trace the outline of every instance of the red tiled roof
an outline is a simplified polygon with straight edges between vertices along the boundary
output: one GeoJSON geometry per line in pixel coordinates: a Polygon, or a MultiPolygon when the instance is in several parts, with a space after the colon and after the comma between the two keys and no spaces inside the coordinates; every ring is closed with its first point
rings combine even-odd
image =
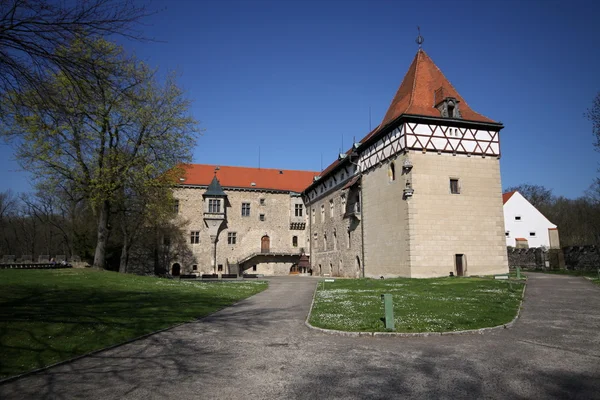
{"type": "MultiPolygon", "coordinates": [[[[497,122],[472,110],[427,54],[423,50],[419,49],[391,103],[381,123],[365,136],[359,143],[364,143],[369,139],[379,133],[390,123],[403,114],[433,117],[441,117],[439,110],[435,108],[434,92],[443,86],[444,97],[455,97],[459,102],[459,109],[463,120],[488,123],[497,122]]],[[[344,160],[336,160],[320,173],[323,178],[339,166],[344,160]]],[[[345,153],[350,154],[352,148],[345,153]]]]}
{"type": "MultiPolygon", "coordinates": [[[[427,54],[423,50],[419,49],[386,113],[380,126],[383,127],[403,114],[417,115],[435,117],[440,117],[440,113],[435,107],[435,99],[434,92],[443,87],[443,97],[455,97],[459,102],[459,109],[463,120],[492,123],[496,122],[472,110],[427,54]]],[[[437,99],[438,103],[442,99],[437,99]]]]}
{"type": "Polygon", "coordinates": [[[502,196],[503,200],[503,204],[507,204],[506,203],[513,195],[513,194],[517,192],[518,191],[512,191],[510,192],[504,193],[502,196]]]}
{"type": "Polygon", "coordinates": [[[525,238],[515,238],[515,240],[520,241],[527,241],[527,239],[525,238]]]}
{"type": "Polygon", "coordinates": [[[558,230],[558,228],[548,228],[548,230],[558,230]]]}
{"type": "MultiPolygon", "coordinates": [[[[219,166],[219,170],[216,171],[218,180],[223,188],[233,187],[237,188],[260,189],[266,189],[286,191],[301,192],[311,184],[314,177],[319,175],[319,172],[309,171],[286,170],[228,166],[219,166]],[[255,186],[251,185],[255,182],[255,186]]],[[[184,180],[179,183],[186,185],[193,185],[208,186],[212,180],[215,174],[216,165],[192,164],[183,166],[185,173],[184,180]]]]}

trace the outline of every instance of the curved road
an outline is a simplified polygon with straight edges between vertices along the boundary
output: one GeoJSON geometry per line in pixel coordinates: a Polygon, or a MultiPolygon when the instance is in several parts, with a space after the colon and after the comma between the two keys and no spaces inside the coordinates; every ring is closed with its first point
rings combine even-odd
{"type": "Polygon", "coordinates": [[[424,337],[343,337],[326,335],[306,328],[304,323],[311,301],[316,279],[295,277],[271,278],[268,290],[200,321],[183,325],[141,340],[38,373],[0,386],[0,399],[60,399],[83,398],[107,399],[375,399],[412,398],[435,399],[447,398],[600,399],[600,288],[581,278],[530,273],[524,308],[518,321],[512,328],[475,335],[424,337]]]}

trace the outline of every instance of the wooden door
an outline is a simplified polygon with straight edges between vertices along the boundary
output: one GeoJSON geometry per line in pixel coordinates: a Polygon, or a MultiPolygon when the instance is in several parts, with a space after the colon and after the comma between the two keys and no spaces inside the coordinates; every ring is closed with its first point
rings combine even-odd
{"type": "Polygon", "coordinates": [[[264,253],[269,253],[270,251],[270,240],[269,236],[266,235],[261,238],[261,252],[264,253]]]}
{"type": "Polygon", "coordinates": [[[463,276],[464,274],[464,267],[463,258],[464,258],[463,254],[456,254],[455,257],[456,271],[456,275],[459,276],[463,276]]]}
{"type": "Polygon", "coordinates": [[[180,276],[180,273],[181,267],[179,263],[175,263],[172,267],[172,276],[180,276]]]}

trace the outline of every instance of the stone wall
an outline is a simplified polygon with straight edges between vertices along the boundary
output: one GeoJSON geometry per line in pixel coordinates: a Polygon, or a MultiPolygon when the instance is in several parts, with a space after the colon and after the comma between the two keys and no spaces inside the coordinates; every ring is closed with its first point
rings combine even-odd
{"type": "Polygon", "coordinates": [[[325,275],[345,277],[362,277],[363,258],[362,253],[362,235],[360,217],[360,212],[352,216],[349,212],[352,208],[359,193],[360,188],[358,183],[351,188],[343,189],[345,182],[340,182],[336,188],[308,205],[310,230],[311,267],[314,275],[325,275]],[[312,216],[314,211],[314,220],[312,216]]]}
{"type": "Polygon", "coordinates": [[[409,170],[403,171],[402,166],[408,155],[402,155],[397,158],[393,158],[363,173],[362,181],[364,226],[365,276],[370,277],[378,277],[411,276],[410,253],[409,247],[410,239],[408,203],[410,199],[403,199],[403,192],[406,187],[407,182],[411,185],[412,178],[409,170]],[[391,162],[394,163],[394,176],[391,175],[391,162]]]}
{"type": "Polygon", "coordinates": [[[566,269],[580,270],[595,271],[600,267],[600,250],[598,246],[591,245],[587,246],[573,246],[562,248],[564,257],[566,269]]]}
{"type": "MultiPolygon", "coordinates": [[[[301,248],[306,248],[306,229],[297,229],[299,218],[293,217],[294,205],[300,197],[292,196],[288,193],[261,191],[263,190],[232,190],[223,188],[227,195],[226,208],[226,222],[219,233],[217,245],[217,268],[221,264],[223,273],[228,273],[228,264],[233,264],[250,255],[261,251],[261,238],[266,235],[269,239],[271,252],[300,253],[301,248]],[[250,203],[250,216],[242,216],[241,211],[242,203],[250,203]],[[228,244],[228,235],[231,231],[236,233],[236,244],[228,244]],[[293,246],[293,236],[297,236],[297,247],[293,246]],[[296,229],[291,229],[291,221],[295,222],[296,229]],[[260,214],[264,214],[264,222],[260,218],[260,214]]],[[[203,216],[204,205],[202,195],[206,188],[182,187],[175,190],[174,197],[179,200],[179,212],[177,218],[186,225],[187,242],[195,258],[196,271],[191,270],[194,262],[181,263],[182,273],[212,273],[217,269],[213,265],[213,248],[203,216]],[[190,231],[200,231],[200,240],[198,244],[190,244],[190,231]]],[[[257,266],[257,273],[274,274],[282,274],[284,270],[288,271],[292,264],[276,265],[257,266]]],[[[301,219],[306,225],[306,212],[301,219]]]]}
{"type": "Polygon", "coordinates": [[[545,254],[542,248],[522,248],[508,247],[507,251],[509,266],[512,268],[517,267],[533,269],[538,268],[546,268],[545,261],[546,259],[545,254]]]}
{"type": "MultiPolygon", "coordinates": [[[[455,256],[463,253],[466,264],[465,275],[487,275],[504,273],[508,271],[505,237],[501,182],[500,177],[499,160],[494,157],[470,156],[457,154],[411,151],[408,154],[413,166],[411,174],[414,195],[407,200],[410,247],[409,253],[411,269],[411,277],[447,276],[451,270],[455,272],[455,256]],[[450,179],[459,179],[459,194],[452,194],[450,190],[450,179]]],[[[392,203],[386,207],[398,207],[392,203]]]]}

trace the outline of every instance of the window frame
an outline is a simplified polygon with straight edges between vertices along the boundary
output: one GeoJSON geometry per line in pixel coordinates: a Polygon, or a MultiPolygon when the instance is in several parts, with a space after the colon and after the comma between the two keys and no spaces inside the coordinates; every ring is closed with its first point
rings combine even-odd
{"type": "Polygon", "coordinates": [[[295,217],[303,217],[303,206],[302,204],[296,203],[294,209],[294,213],[295,217]]]}
{"type": "Polygon", "coordinates": [[[220,205],[221,205],[220,199],[209,199],[208,210],[209,213],[221,213],[220,209],[220,205]]]}
{"type": "Polygon", "coordinates": [[[236,245],[237,243],[237,232],[228,232],[227,241],[228,239],[228,245],[236,245]]]}
{"type": "Polygon", "coordinates": [[[241,211],[241,216],[244,217],[250,217],[251,215],[251,203],[249,202],[242,202],[241,211]]]}
{"type": "Polygon", "coordinates": [[[460,179],[451,177],[450,179],[449,177],[449,186],[450,194],[461,194],[461,192],[460,179]],[[455,185],[452,184],[455,183],[455,185]]]}
{"type": "Polygon", "coordinates": [[[190,244],[199,244],[200,242],[200,231],[190,231],[190,244]]]}

